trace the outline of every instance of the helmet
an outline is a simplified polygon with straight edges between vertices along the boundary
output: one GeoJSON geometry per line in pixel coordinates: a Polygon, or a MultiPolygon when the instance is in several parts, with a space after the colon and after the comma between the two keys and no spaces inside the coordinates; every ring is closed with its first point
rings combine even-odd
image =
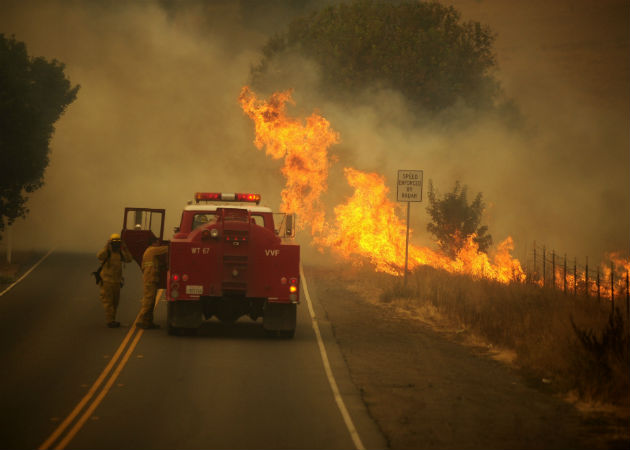
{"type": "Polygon", "coordinates": [[[115,233],[113,235],[112,233],[109,239],[111,241],[119,241],[121,240],[121,236],[119,234],[115,233]]]}

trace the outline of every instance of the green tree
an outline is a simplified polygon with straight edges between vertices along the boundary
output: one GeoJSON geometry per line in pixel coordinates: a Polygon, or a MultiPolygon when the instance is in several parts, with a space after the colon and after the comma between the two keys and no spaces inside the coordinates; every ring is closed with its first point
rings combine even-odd
{"type": "Polygon", "coordinates": [[[480,226],[481,219],[485,206],[482,197],[482,193],[478,193],[473,202],[469,204],[467,198],[467,185],[463,186],[457,181],[452,192],[445,194],[442,199],[434,188],[432,180],[429,180],[429,188],[427,196],[429,201],[427,211],[430,215],[432,220],[427,226],[427,230],[434,235],[441,249],[453,258],[461,248],[469,236],[475,234],[474,240],[477,244],[480,251],[486,252],[493,242],[487,226],[480,226]]]}
{"type": "Polygon", "coordinates": [[[10,225],[17,217],[25,217],[28,211],[25,205],[28,198],[27,194],[34,192],[44,184],[43,177],[49,162],[49,143],[54,131],[54,124],[63,113],[68,105],[75,100],[79,86],[72,87],[64,72],[65,65],[55,60],[48,61],[41,57],[33,58],[28,56],[25,44],[0,34],[0,232],[4,231],[5,221],[10,225]]]}
{"type": "Polygon", "coordinates": [[[472,21],[463,22],[455,8],[435,2],[411,1],[358,0],[326,7],[306,17],[293,20],[286,31],[272,36],[263,49],[263,57],[259,65],[252,67],[252,85],[258,86],[264,85],[266,78],[278,78],[282,72],[283,56],[295,52],[314,60],[322,67],[321,86],[327,94],[348,100],[363,90],[378,87],[391,88],[400,91],[409,100],[425,111],[437,112],[461,102],[473,108],[493,108],[500,99],[501,89],[492,72],[496,65],[493,47],[495,36],[488,27],[472,21]]]}

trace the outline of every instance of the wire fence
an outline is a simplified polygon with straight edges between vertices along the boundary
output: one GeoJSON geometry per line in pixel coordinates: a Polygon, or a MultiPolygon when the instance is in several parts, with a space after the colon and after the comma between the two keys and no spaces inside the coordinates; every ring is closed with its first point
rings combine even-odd
{"type": "Polygon", "coordinates": [[[627,315],[630,319],[630,261],[613,254],[604,262],[589,265],[589,258],[578,259],[577,257],[571,257],[534,242],[533,249],[529,254],[526,269],[526,282],[537,284],[544,288],[560,290],[568,295],[579,296],[601,300],[609,300],[614,310],[616,302],[622,302],[626,304],[627,315]]]}

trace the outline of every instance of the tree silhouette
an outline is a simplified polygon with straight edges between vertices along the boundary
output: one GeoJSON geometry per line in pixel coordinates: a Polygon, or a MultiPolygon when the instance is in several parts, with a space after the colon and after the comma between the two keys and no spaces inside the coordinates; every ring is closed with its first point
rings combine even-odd
{"type": "Polygon", "coordinates": [[[17,217],[24,217],[28,211],[25,205],[29,194],[42,187],[44,172],[49,162],[49,143],[54,131],[54,124],[63,113],[68,105],[75,100],[79,86],[72,87],[64,72],[64,65],[56,60],[50,62],[41,57],[33,58],[28,56],[25,44],[0,34],[0,232],[4,231],[5,217],[9,226],[17,217]]]}
{"type": "Polygon", "coordinates": [[[429,180],[429,189],[427,195],[429,202],[427,210],[433,220],[427,226],[427,230],[434,235],[441,249],[451,257],[455,257],[457,253],[462,247],[469,236],[475,234],[474,240],[477,244],[480,251],[486,252],[492,243],[492,239],[487,226],[480,226],[481,219],[485,206],[482,199],[482,193],[478,193],[473,202],[469,204],[467,198],[467,185],[461,186],[460,181],[456,182],[453,191],[446,194],[441,198],[434,188],[432,180],[429,180]]]}
{"type": "Polygon", "coordinates": [[[296,52],[316,61],[322,69],[321,88],[330,96],[349,101],[363,90],[378,87],[390,88],[400,91],[410,101],[425,111],[436,112],[460,103],[476,108],[494,107],[501,93],[499,84],[492,74],[496,61],[493,49],[494,35],[489,28],[473,21],[462,22],[456,9],[436,2],[359,0],[323,8],[307,17],[293,20],[287,30],[271,37],[263,49],[263,57],[260,63],[252,68],[252,83],[256,86],[264,85],[266,79],[282,77],[283,56],[296,52]]]}

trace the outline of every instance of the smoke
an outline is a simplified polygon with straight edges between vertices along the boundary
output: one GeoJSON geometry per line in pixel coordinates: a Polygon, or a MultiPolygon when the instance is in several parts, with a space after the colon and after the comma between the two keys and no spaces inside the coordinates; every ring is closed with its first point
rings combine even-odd
{"type": "MultiPolygon", "coordinates": [[[[26,43],[30,54],[64,61],[70,81],[81,84],[80,94],[57,125],[45,187],[33,194],[28,204],[31,211],[27,219],[16,222],[14,233],[15,246],[45,248],[55,243],[69,249],[94,251],[110,234],[120,230],[124,206],[167,208],[167,236],[178,221],[182,206],[197,190],[261,192],[264,203],[278,209],[283,182],[279,162],[268,158],[253,145],[253,124],[243,113],[236,99],[275,22],[279,28],[296,9],[274,7],[267,21],[237,2],[172,2],[168,8],[157,2],[114,3],[104,2],[3,2],[0,18],[0,31],[26,43]]],[[[628,4],[625,0],[597,2],[568,0],[519,2],[451,0],[465,20],[480,20],[497,32],[498,75],[508,96],[513,98],[523,113],[527,133],[511,131],[496,117],[479,117],[474,126],[445,128],[435,121],[419,126],[406,100],[397,92],[381,90],[365,94],[358,107],[335,103],[318,94],[315,88],[321,68],[295,54],[271,87],[278,90],[294,89],[291,115],[304,118],[317,109],[340,135],[340,143],[331,149],[335,159],[324,199],[330,210],[353,193],[343,177],[344,166],[385,175],[394,200],[397,169],[423,169],[425,182],[430,178],[442,193],[451,190],[456,180],[468,185],[471,196],[481,191],[488,206],[485,221],[497,243],[509,235],[515,239],[515,256],[525,262],[534,240],[569,256],[588,256],[592,263],[609,251],[628,252],[630,245],[629,119],[630,89],[628,4]]],[[[416,245],[433,245],[425,229],[428,221],[424,202],[411,205],[411,224],[416,245]]]]}
{"type": "MultiPolygon", "coordinates": [[[[384,174],[395,199],[397,169],[423,169],[425,182],[430,178],[441,193],[452,190],[456,180],[468,185],[471,200],[478,191],[483,193],[487,208],[484,220],[497,243],[511,235],[515,242],[515,255],[525,264],[531,256],[533,242],[583,260],[587,255],[592,264],[613,250],[627,254],[630,249],[630,144],[629,140],[630,66],[627,56],[630,45],[630,5],[623,1],[591,2],[587,1],[529,2],[514,3],[497,1],[455,0],[447,2],[461,11],[463,20],[480,20],[498,33],[496,44],[499,68],[497,74],[508,97],[513,99],[523,115],[520,131],[507,127],[504,118],[489,115],[468,120],[475,113],[458,106],[444,115],[460,121],[445,126],[445,117],[418,125],[411,107],[400,93],[384,90],[367,91],[352,105],[335,103],[315,93],[321,67],[300,72],[299,67],[308,67],[300,55],[289,55],[283,62],[283,80],[274,72],[263,87],[276,90],[285,79],[295,89],[294,100],[301,110],[319,109],[340,135],[342,141],[331,150],[339,159],[331,169],[327,204],[337,204],[349,195],[342,172],[343,166],[384,174]]],[[[429,217],[425,210],[426,203],[412,204],[411,219],[415,243],[432,247],[431,237],[425,230],[429,217]]]]}
{"type": "Polygon", "coordinates": [[[236,99],[247,78],[251,61],[256,58],[257,45],[265,37],[248,29],[240,22],[239,5],[229,2],[199,3],[181,11],[166,10],[156,2],[3,2],[0,18],[0,31],[26,43],[30,55],[55,58],[65,63],[67,76],[81,87],[78,97],[58,123],[51,145],[51,162],[46,173],[45,186],[30,197],[28,219],[17,221],[13,229],[14,247],[48,248],[55,244],[67,249],[94,251],[112,234],[121,230],[124,206],[167,208],[167,238],[178,223],[182,208],[196,191],[260,192],[264,202],[277,208],[283,183],[278,171],[279,165],[269,161],[253,147],[253,130],[236,99]]]}

